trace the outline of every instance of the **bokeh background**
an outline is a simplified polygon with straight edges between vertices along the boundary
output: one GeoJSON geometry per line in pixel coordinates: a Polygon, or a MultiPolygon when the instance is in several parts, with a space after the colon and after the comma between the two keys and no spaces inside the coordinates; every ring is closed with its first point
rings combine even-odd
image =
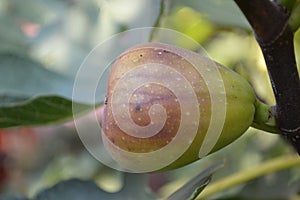
{"type": "MultiPolygon", "coordinates": [[[[172,1],[148,0],[132,0],[128,1],[118,0],[42,0],[38,1],[0,0],[0,90],[1,94],[13,93],[20,95],[34,96],[45,92],[54,93],[70,97],[72,84],[77,71],[88,53],[98,44],[104,41],[114,34],[134,28],[158,26],[176,30],[194,39],[202,45],[212,59],[234,70],[248,80],[255,90],[259,99],[271,105],[275,103],[262,54],[249,25],[233,1],[211,0],[176,0],[172,1]],[[36,82],[36,77],[43,81],[36,82]]],[[[5,129],[0,129],[0,198],[33,198],[45,188],[50,188],[61,181],[77,178],[94,182],[98,187],[108,192],[117,192],[127,183],[131,187],[138,187],[132,184],[141,178],[137,176],[130,177],[129,182],[124,183],[124,179],[127,175],[108,168],[93,158],[83,146],[77,134],[72,120],[52,125],[33,127],[20,127],[5,129]]],[[[214,175],[213,182],[240,170],[253,167],[266,160],[288,154],[294,154],[293,149],[282,140],[279,136],[250,128],[239,140],[224,149],[204,159],[183,168],[161,174],[144,175],[146,182],[143,186],[156,193],[161,197],[167,196],[203,169],[220,160],[225,160],[225,166],[214,175]]],[[[268,175],[239,186],[219,195],[225,198],[234,196],[238,199],[246,199],[252,197],[256,199],[299,199],[300,185],[300,168],[292,168],[278,173],[268,175]]],[[[295,50],[298,64],[300,62],[300,30],[295,35],[295,50]]],[[[1,95],[2,103],[6,101],[5,95],[1,95]]]]}

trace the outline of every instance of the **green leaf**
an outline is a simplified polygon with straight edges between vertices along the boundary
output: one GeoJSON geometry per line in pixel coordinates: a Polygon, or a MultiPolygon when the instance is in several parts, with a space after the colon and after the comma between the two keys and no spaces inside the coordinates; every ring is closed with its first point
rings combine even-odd
{"type": "MultiPolygon", "coordinates": [[[[15,54],[9,54],[8,53],[0,55],[0,128],[5,128],[15,126],[26,126],[39,125],[63,121],[71,118],[73,114],[72,109],[72,101],[70,100],[72,96],[73,80],[70,78],[51,71],[45,68],[39,63],[33,60],[28,57],[15,54]]],[[[90,105],[80,104],[75,104],[78,109],[76,112],[80,112],[91,107],[90,105]]]]}
{"type": "Polygon", "coordinates": [[[192,200],[196,199],[196,198],[204,189],[209,183],[211,179],[211,177],[209,177],[205,180],[203,180],[202,185],[195,189],[195,190],[192,194],[188,199],[188,200],[192,200]]]}
{"type": "Polygon", "coordinates": [[[213,174],[214,173],[224,165],[224,163],[222,162],[217,162],[200,173],[195,177],[189,181],[183,186],[167,198],[167,200],[180,200],[184,199],[193,200],[198,196],[209,183],[213,174]]]}
{"type": "MultiPolygon", "coordinates": [[[[71,101],[59,96],[40,96],[33,98],[34,99],[29,98],[25,100],[21,97],[14,98],[10,96],[8,97],[4,96],[0,96],[0,128],[4,128],[16,126],[26,126],[39,125],[51,123],[58,122],[69,119],[73,116],[72,105],[72,101],[71,101]]],[[[92,107],[85,104],[75,103],[76,107],[75,113],[81,112],[92,107]]]]}

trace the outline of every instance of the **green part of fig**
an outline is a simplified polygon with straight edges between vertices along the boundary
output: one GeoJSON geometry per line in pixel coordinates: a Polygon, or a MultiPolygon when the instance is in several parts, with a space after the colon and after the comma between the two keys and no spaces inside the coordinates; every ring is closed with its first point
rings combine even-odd
{"type": "MultiPolygon", "coordinates": [[[[253,90],[246,80],[233,71],[219,64],[217,64],[220,72],[223,78],[226,91],[226,97],[227,101],[226,108],[226,114],[225,123],[221,135],[211,153],[223,148],[237,139],[247,130],[252,123],[254,117],[255,111],[255,104],[256,98],[253,90]]],[[[186,165],[186,163],[190,163],[198,159],[197,155],[195,154],[199,148],[197,146],[202,144],[203,139],[203,135],[197,135],[198,138],[195,141],[191,146],[180,158],[170,165],[161,171],[177,168],[186,165]]]]}
{"type": "Polygon", "coordinates": [[[256,110],[252,125],[251,126],[258,129],[272,133],[274,133],[279,134],[280,132],[276,122],[276,112],[275,107],[271,106],[259,101],[260,100],[256,100],[255,104],[256,110]]]}
{"type": "Polygon", "coordinates": [[[255,110],[259,107],[253,90],[249,83],[236,73],[225,67],[197,53],[170,45],[158,43],[146,43],[129,49],[116,59],[110,72],[107,93],[107,103],[104,110],[102,125],[103,132],[102,136],[104,145],[113,158],[126,170],[141,173],[145,172],[162,171],[173,169],[184,166],[224,147],[234,141],[243,134],[255,120],[257,125],[264,115],[256,114],[255,110]]]}

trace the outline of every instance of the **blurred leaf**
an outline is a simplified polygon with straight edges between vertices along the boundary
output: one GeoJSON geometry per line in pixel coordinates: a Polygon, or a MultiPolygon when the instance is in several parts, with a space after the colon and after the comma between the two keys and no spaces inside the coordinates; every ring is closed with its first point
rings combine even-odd
{"type": "Polygon", "coordinates": [[[299,76],[300,74],[300,69],[299,71],[300,67],[300,27],[297,32],[296,32],[294,37],[295,49],[296,63],[299,63],[297,64],[298,68],[299,76]]]}
{"type": "Polygon", "coordinates": [[[295,182],[291,182],[289,181],[293,178],[293,174],[286,170],[277,173],[266,176],[261,177],[255,180],[250,182],[240,191],[239,190],[238,196],[242,197],[245,199],[249,199],[250,195],[252,199],[287,199],[287,197],[291,197],[296,196],[300,188],[300,179],[293,181],[295,182]]]}
{"type": "Polygon", "coordinates": [[[124,200],[137,199],[146,200],[150,200],[157,199],[157,198],[154,194],[147,192],[148,186],[148,176],[145,174],[124,173],[124,182],[123,187],[119,192],[115,193],[116,199],[124,200]]]}
{"type": "Polygon", "coordinates": [[[198,42],[198,43],[202,43],[206,41],[214,32],[214,26],[208,21],[204,15],[198,12],[191,8],[187,7],[183,7],[183,8],[174,9],[171,15],[166,19],[165,26],[168,28],[174,29],[192,38],[198,42]]]}
{"type": "MultiPolygon", "coordinates": [[[[57,122],[71,118],[73,116],[72,103],[71,101],[61,97],[57,96],[40,96],[32,99],[28,99],[24,101],[19,102],[21,98],[14,99],[10,98],[10,103],[3,103],[0,96],[0,128],[5,128],[15,126],[20,126],[39,125],[57,122]],[[12,103],[12,99],[16,102],[12,103]]],[[[91,107],[84,104],[77,103],[76,106],[76,113],[81,112],[91,107]]]]}
{"type": "Polygon", "coordinates": [[[26,37],[21,31],[19,27],[14,21],[13,19],[6,16],[1,13],[0,14],[0,26],[2,27],[6,27],[0,29],[0,42],[1,44],[0,49],[0,53],[7,52],[19,54],[25,54],[28,50],[28,45],[26,42],[26,37]]]}
{"type": "Polygon", "coordinates": [[[4,0],[3,2],[6,8],[7,13],[12,17],[22,20],[30,21],[35,22],[41,22],[45,19],[42,18],[47,10],[42,1],[27,0],[26,3],[27,4],[21,3],[17,0],[4,0]]]}
{"type": "Polygon", "coordinates": [[[7,54],[9,53],[0,55],[0,94],[8,96],[21,96],[30,97],[34,95],[39,95],[52,94],[64,96],[71,98],[72,94],[73,80],[69,78],[48,70],[39,63],[35,61],[28,57],[21,56],[14,54],[7,54]]]}
{"type": "Polygon", "coordinates": [[[163,25],[164,18],[169,14],[170,5],[170,1],[168,0],[160,0],[160,8],[159,15],[158,15],[156,20],[153,26],[156,27],[162,27],[163,25]]]}
{"type": "Polygon", "coordinates": [[[223,167],[224,163],[223,162],[219,162],[209,167],[205,170],[189,181],[183,186],[167,198],[169,200],[184,200],[182,199],[194,200],[203,190],[209,183],[211,179],[211,177],[216,171],[222,167],[223,167]]]}
{"type": "Polygon", "coordinates": [[[296,3],[291,13],[290,19],[289,20],[289,24],[293,31],[296,32],[300,27],[300,1],[298,1],[297,4],[296,3]]]}
{"type": "Polygon", "coordinates": [[[125,25],[128,29],[133,28],[137,28],[149,26],[153,26],[154,25],[156,20],[159,15],[161,7],[161,3],[160,5],[161,0],[154,0],[150,1],[146,0],[131,0],[130,3],[131,6],[128,6],[128,2],[127,1],[119,0],[113,0],[109,1],[106,1],[105,4],[106,7],[102,7],[105,9],[107,8],[109,11],[109,16],[107,15],[105,16],[111,18],[113,23],[116,22],[116,23],[125,25]]]}
{"type": "MultiPolygon", "coordinates": [[[[65,97],[71,98],[72,95],[73,81],[69,78],[45,69],[41,64],[27,57],[21,56],[14,54],[2,54],[0,57],[0,127],[3,128],[14,126],[20,126],[37,125],[51,123],[63,120],[72,117],[72,102],[64,98],[65,97]]],[[[88,108],[88,105],[78,104],[78,112],[88,108]]]]}
{"type": "Polygon", "coordinates": [[[281,4],[290,12],[295,4],[297,0],[279,0],[277,1],[281,4]]]}
{"type": "MultiPolygon", "coordinates": [[[[197,199],[206,199],[222,192],[228,192],[229,190],[247,183],[264,176],[272,177],[276,176],[275,173],[281,173],[277,171],[285,170],[289,169],[293,167],[299,169],[300,161],[299,157],[294,154],[292,155],[287,155],[270,159],[266,162],[262,162],[254,167],[249,167],[233,174],[227,176],[215,182],[210,185],[201,193],[197,199]]],[[[283,187],[280,186],[282,184],[287,184],[287,180],[279,180],[280,183],[278,188],[279,194],[278,191],[274,192],[270,188],[266,187],[266,184],[262,184],[257,191],[256,184],[253,186],[255,187],[254,192],[250,192],[247,196],[251,196],[251,199],[264,199],[265,196],[267,196],[266,199],[270,199],[266,193],[268,191],[273,194],[273,193],[277,193],[276,198],[281,194],[286,192],[281,191],[283,187]],[[258,192],[256,192],[260,190],[263,192],[260,195],[258,192]]],[[[278,184],[276,180],[271,178],[269,181],[271,188],[278,184]]],[[[295,188],[298,189],[298,184],[295,188]]],[[[288,187],[292,187],[289,184],[288,187]]],[[[242,192],[238,192],[239,195],[242,192]]],[[[284,177],[287,178],[286,174],[284,177]]]]}
{"type": "MultiPolygon", "coordinates": [[[[124,187],[118,192],[114,193],[110,193],[105,191],[100,188],[92,181],[86,181],[77,179],[73,179],[61,182],[57,184],[50,188],[46,189],[42,191],[30,200],[76,200],[82,200],[86,199],[91,200],[97,200],[101,199],[106,200],[133,200],[137,199],[146,200],[153,200],[158,198],[153,195],[146,192],[148,186],[147,175],[139,174],[130,174],[124,173],[124,187]]],[[[8,197],[2,200],[18,200],[18,198],[8,197]]]]}
{"type": "MultiPolygon", "coordinates": [[[[44,167],[43,175],[39,177],[39,179],[33,183],[31,188],[29,192],[28,191],[29,196],[33,196],[39,192],[43,189],[58,183],[62,180],[74,179],[74,178],[83,180],[90,179],[90,177],[94,177],[98,169],[101,173],[106,172],[103,168],[101,164],[88,153],[88,151],[75,152],[81,148],[79,148],[82,142],[78,137],[74,136],[74,131],[73,129],[70,135],[64,125],[62,129],[50,130],[54,134],[58,135],[61,141],[65,141],[63,147],[58,148],[55,144],[51,145],[51,148],[55,148],[56,150],[49,149],[49,153],[55,157],[44,167]],[[71,153],[66,153],[64,149],[68,149],[71,153]]],[[[52,143],[51,139],[47,138],[47,142],[52,143]]],[[[43,155],[45,156],[45,152],[43,155]]]]}
{"type": "Polygon", "coordinates": [[[111,194],[100,189],[94,182],[90,181],[86,181],[75,179],[70,179],[72,180],[63,181],[57,184],[52,187],[40,192],[36,197],[31,200],[64,200],[68,199],[77,200],[90,199],[88,200],[109,199],[114,200],[118,198],[113,198],[111,194]]]}
{"type": "Polygon", "coordinates": [[[28,200],[28,199],[23,197],[19,197],[5,196],[1,197],[0,195],[0,199],[3,200],[28,200]]]}
{"type": "Polygon", "coordinates": [[[239,9],[235,4],[234,1],[214,0],[196,0],[198,1],[192,0],[175,0],[173,4],[174,6],[177,5],[189,6],[190,7],[205,15],[209,20],[219,26],[224,27],[238,27],[246,29],[250,29],[250,26],[239,9]]]}

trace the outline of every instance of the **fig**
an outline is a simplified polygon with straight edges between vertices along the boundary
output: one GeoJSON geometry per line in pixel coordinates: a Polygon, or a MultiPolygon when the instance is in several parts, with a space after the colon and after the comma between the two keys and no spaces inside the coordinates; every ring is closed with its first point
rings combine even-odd
{"type": "Polygon", "coordinates": [[[146,43],[132,47],[119,56],[113,64],[109,76],[105,107],[102,122],[102,138],[106,149],[115,161],[126,171],[141,173],[163,171],[182,167],[222,148],[234,141],[244,133],[255,121],[256,109],[260,105],[250,84],[238,74],[206,57],[192,51],[167,44],[157,43],[146,43]]]}

